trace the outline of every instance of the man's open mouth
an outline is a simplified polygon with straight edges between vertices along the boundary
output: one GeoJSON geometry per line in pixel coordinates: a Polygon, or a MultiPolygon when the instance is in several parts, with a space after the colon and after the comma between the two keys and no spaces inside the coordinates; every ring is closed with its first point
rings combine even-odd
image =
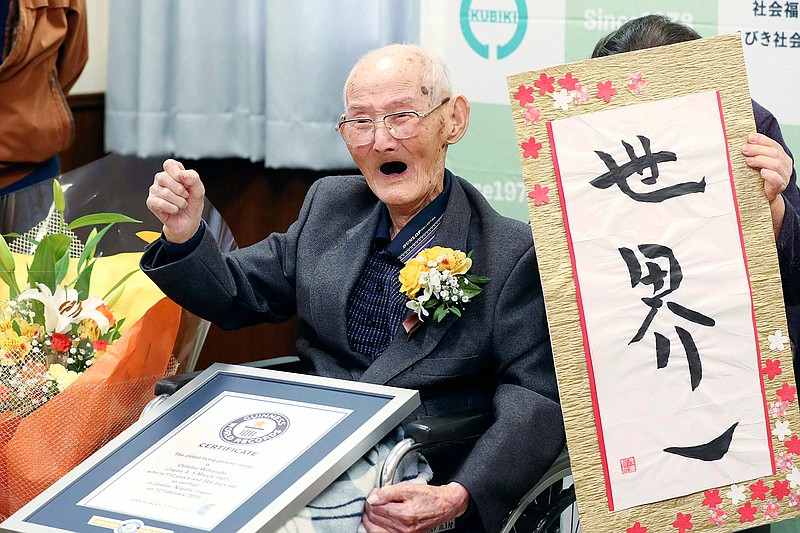
{"type": "Polygon", "coordinates": [[[383,174],[388,175],[397,174],[401,174],[406,171],[408,167],[405,163],[398,161],[391,161],[393,162],[388,162],[381,165],[380,170],[383,174]]]}

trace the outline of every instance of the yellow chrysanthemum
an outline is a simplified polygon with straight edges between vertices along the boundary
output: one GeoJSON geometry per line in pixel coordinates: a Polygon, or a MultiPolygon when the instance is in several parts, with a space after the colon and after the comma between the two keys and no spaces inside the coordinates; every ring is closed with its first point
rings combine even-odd
{"type": "Polygon", "coordinates": [[[428,269],[426,262],[418,257],[407,262],[400,272],[399,277],[401,284],[400,292],[404,293],[410,298],[414,298],[421,287],[420,282],[419,284],[420,273],[428,269]]]}
{"type": "Polygon", "coordinates": [[[472,265],[472,260],[462,251],[437,246],[422,251],[417,257],[423,259],[427,264],[436,263],[436,268],[440,271],[449,270],[452,274],[457,275],[466,273],[472,265]]]}

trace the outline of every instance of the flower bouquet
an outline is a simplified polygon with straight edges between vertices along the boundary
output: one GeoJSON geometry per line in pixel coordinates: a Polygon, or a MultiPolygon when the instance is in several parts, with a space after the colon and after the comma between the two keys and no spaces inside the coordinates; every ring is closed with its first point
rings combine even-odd
{"type": "MultiPolygon", "coordinates": [[[[20,242],[34,250],[32,255],[14,254],[5,239],[0,239],[0,279],[8,288],[7,299],[0,294],[0,520],[10,515],[136,420],[152,394],[155,381],[167,374],[180,316],[180,307],[165,298],[148,309],[132,328],[114,311],[125,298],[126,283],[133,275],[143,276],[132,265],[132,258],[117,262],[114,257],[94,257],[98,244],[114,224],[138,222],[116,212],[87,215],[68,223],[64,221],[65,199],[59,181],[53,180],[54,207],[45,236],[9,234],[12,246],[20,242]],[[92,274],[107,278],[102,298],[93,293],[92,274]],[[86,226],[100,226],[92,230],[83,245],[71,230],[86,226]],[[24,286],[19,279],[22,264],[27,264],[27,280],[24,286]],[[111,262],[124,263],[125,273],[119,274],[119,266],[111,262]]],[[[133,298],[142,299],[139,292],[133,298]]]]}

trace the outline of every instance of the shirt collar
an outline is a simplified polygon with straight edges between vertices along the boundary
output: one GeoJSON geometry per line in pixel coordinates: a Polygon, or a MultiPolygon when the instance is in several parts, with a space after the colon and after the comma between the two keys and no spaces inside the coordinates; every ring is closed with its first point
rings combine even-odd
{"type": "Polygon", "coordinates": [[[373,242],[378,247],[385,247],[386,251],[399,258],[404,259],[404,253],[407,254],[411,250],[416,249],[421,242],[430,241],[431,232],[435,231],[447,206],[450,194],[452,177],[450,171],[445,170],[443,185],[443,191],[429,204],[409,221],[393,239],[390,238],[391,221],[386,205],[382,207],[380,217],[373,242]]]}

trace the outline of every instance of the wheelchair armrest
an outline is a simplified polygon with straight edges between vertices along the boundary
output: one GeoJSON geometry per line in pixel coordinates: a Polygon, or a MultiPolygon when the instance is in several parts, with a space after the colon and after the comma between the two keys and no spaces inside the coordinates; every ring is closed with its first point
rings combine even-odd
{"type": "Polygon", "coordinates": [[[402,459],[412,451],[430,445],[476,438],[483,434],[493,422],[494,418],[492,410],[480,409],[428,418],[405,424],[404,428],[405,438],[396,444],[385,460],[381,468],[379,482],[381,487],[394,483],[395,476],[402,459]]]}
{"type": "MultiPolygon", "coordinates": [[[[307,373],[310,369],[309,365],[301,360],[296,356],[287,356],[244,363],[240,365],[257,368],[270,369],[298,373],[307,373]]],[[[193,371],[166,377],[159,380],[155,386],[155,394],[156,396],[173,394],[201,373],[201,371],[193,371]]]]}
{"type": "Polygon", "coordinates": [[[484,433],[493,422],[494,418],[492,410],[474,410],[423,419],[405,425],[405,435],[415,440],[417,444],[423,446],[477,437],[484,433]]]}

